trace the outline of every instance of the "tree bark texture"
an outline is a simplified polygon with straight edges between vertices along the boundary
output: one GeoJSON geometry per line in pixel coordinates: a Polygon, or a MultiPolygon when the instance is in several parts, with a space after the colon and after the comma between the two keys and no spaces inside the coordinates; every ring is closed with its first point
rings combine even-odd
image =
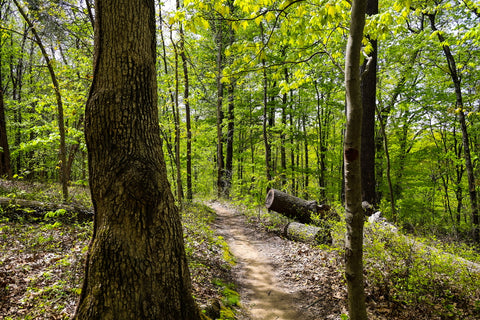
{"type": "Polygon", "coordinates": [[[313,213],[317,213],[317,201],[308,201],[288,194],[283,192],[276,189],[270,189],[267,194],[266,199],[266,207],[269,209],[285,215],[286,216],[292,219],[294,219],[302,223],[312,223],[311,214],[313,213]]]}
{"type": "Polygon", "coordinates": [[[155,22],[154,0],[97,0],[95,4],[96,11],[95,26],[94,77],[86,107],[85,132],[89,158],[90,185],[95,213],[94,231],[87,258],[84,284],[74,319],[140,319],[189,320],[200,319],[200,314],[192,297],[188,266],[185,256],[181,223],[167,179],[161,144],[157,105],[155,22]]]}
{"type": "Polygon", "coordinates": [[[349,308],[349,316],[351,320],[367,320],[365,300],[363,268],[363,233],[364,215],[362,207],[361,170],[360,156],[361,150],[362,110],[362,102],[360,86],[360,54],[365,22],[365,16],[367,0],[353,0],[351,12],[350,29],[346,50],[345,61],[346,114],[347,118],[344,145],[345,190],[346,234],[345,244],[346,274],[349,308]]]}

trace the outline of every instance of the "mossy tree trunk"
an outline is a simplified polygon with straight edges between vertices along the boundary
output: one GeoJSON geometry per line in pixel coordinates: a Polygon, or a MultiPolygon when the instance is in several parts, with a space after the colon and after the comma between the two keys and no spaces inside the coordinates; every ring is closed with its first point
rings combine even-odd
{"type": "Polygon", "coordinates": [[[191,294],[191,286],[185,253],[180,218],[167,179],[161,144],[157,105],[155,22],[154,1],[126,0],[98,0],[95,4],[95,31],[94,78],[86,108],[85,130],[89,159],[90,184],[95,213],[93,238],[88,253],[84,285],[74,319],[151,319],[192,320],[201,318],[191,294]]]}

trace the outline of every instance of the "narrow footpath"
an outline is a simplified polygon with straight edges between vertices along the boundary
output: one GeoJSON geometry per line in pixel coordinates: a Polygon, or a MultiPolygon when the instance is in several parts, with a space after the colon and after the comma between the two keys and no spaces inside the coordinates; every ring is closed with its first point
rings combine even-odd
{"type": "Polygon", "coordinates": [[[340,319],[340,315],[344,310],[342,306],[344,297],[342,288],[336,272],[327,260],[332,258],[307,245],[289,241],[248,224],[244,215],[233,209],[214,201],[209,206],[217,212],[217,218],[213,226],[219,235],[223,236],[228,244],[231,252],[235,257],[237,263],[234,269],[243,308],[249,315],[240,320],[291,320],[340,319]]]}

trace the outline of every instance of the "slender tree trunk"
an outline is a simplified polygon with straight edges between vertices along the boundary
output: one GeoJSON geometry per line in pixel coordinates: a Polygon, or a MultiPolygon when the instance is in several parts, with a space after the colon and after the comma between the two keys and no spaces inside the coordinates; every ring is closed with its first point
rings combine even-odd
{"type": "MultiPolygon", "coordinates": [[[[228,99],[227,122],[226,146],[225,169],[225,196],[229,198],[232,184],[233,174],[234,139],[235,125],[235,93],[236,79],[231,76],[227,89],[228,99]]],[[[228,28],[229,34],[229,38],[228,40],[230,45],[233,45],[235,41],[235,33],[232,27],[230,25],[228,28]]],[[[235,8],[234,6],[234,2],[231,0],[228,3],[232,15],[235,8]]]]}
{"type": "MultiPolygon", "coordinates": [[[[456,161],[455,168],[455,194],[457,202],[455,223],[458,227],[461,221],[461,215],[463,203],[463,194],[462,179],[464,171],[465,171],[464,166],[456,161]]],[[[454,144],[454,148],[456,159],[460,159],[462,152],[462,144],[459,144],[457,140],[456,128],[454,125],[453,134],[454,144]]]]}
{"type": "Polygon", "coordinates": [[[318,84],[315,80],[314,84],[316,93],[317,109],[316,107],[317,123],[318,150],[317,153],[317,165],[319,173],[318,180],[319,187],[320,191],[320,202],[326,201],[326,192],[325,175],[326,167],[325,162],[326,144],[323,123],[324,119],[323,111],[321,107],[321,95],[318,86],[318,84]]]}
{"type": "Polygon", "coordinates": [[[173,45],[175,52],[175,80],[174,103],[172,109],[174,117],[175,135],[174,145],[175,151],[175,157],[176,179],[176,184],[177,200],[180,205],[182,205],[183,199],[182,176],[181,173],[180,147],[180,137],[181,133],[180,124],[179,98],[179,64],[178,66],[179,58],[178,49],[174,43],[173,45]]]}
{"type": "Polygon", "coordinates": [[[308,137],[307,126],[306,121],[307,123],[307,119],[306,115],[303,115],[302,120],[303,131],[304,137],[304,159],[305,167],[303,171],[305,172],[305,177],[304,194],[304,198],[308,199],[309,197],[308,191],[309,181],[309,174],[310,176],[309,167],[309,150],[308,137]]]}
{"type": "Polygon", "coordinates": [[[346,273],[349,307],[349,315],[351,320],[363,320],[367,319],[365,300],[363,269],[363,233],[364,215],[362,207],[361,172],[361,142],[362,120],[362,102],[360,84],[360,54],[365,22],[366,0],[353,0],[351,12],[350,31],[346,48],[345,63],[346,113],[347,119],[344,146],[345,176],[345,203],[347,228],[345,246],[346,273]]]}
{"type": "MultiPolygon", "coordinates": [[[[291,193],[296,196],[297,195],[296,190],[296,185],[297,181],[296,176],[295,155],[295,141],[294,136],[292,133],[290,136],[290,143],[291,147],[290,154],[291,174],[291,182],[292,180],[291,187],[291,193]]],[[[289,124],[292,131],[294,130],[294,122],[293,115],[294,114],[290,113],[289,120],[289,124]]]]}
{"type": "Polygon", "coordinates": [[[228,85],[228,103],[227,118],[228,124],[227,124],[226,147],[225,170],[225,188],[226,186],[225,194],[226,198],[230,196],[233,174],[233,159],[234,151],[233,146],[235,125],[234,120],[235,117],[234,112],[234,90],[235,86],[233,82],[228,85]]]}
{"type": "MultiPolygon", "coordinates": [[[[377,204],[376,193],[375,168],[375,123],[377,72],[377,40],[369,39],[374,50],[369,55],[369,60],[365,59],[362,68],[363,72],[367,66],[367,60],[369,65],[367,73],[362,77],[361,86],[363,109],[361,142],[362,146],[361,160],[362,180],[362,199],[372,204],[377,204]]],[[[366,13],[370,15],[378,14],[378,0],[367,0],[367,6],[366,13]]]]}
{"type": "MultiPolygon", "coordinates": [[[[15,65],[14,62],[13,53],[10,57],[10,76],[12,84],[12,99],[20,103],[22,99],[23,81],[23,74],[25,69],[23,55],[25,52],[25,46],[29,27],[25,22],[25,26],[23,32],[20,57],[15,65]]],[[[22,108],[17,108],[14,111],[14,122],[18,124],[14,134],[14,145],[18,148],[22,142],[22,132],[21,128],[23,119],[22,114],[22,108]]],[[[22,168],[23,152],[19,149],[16,156],[13,160],[13,172],[19,173],[22,168]]],[[[30,61],[31,62],[33,61],[34,42],[32,42],[29,53],[30,61]]],[[[11,39],[11,45],[13,45],[13,39],[11,39]]]]}
{"type": "Polygon", "coordinates": [[[85,134],[89,159],[89,174],[93,205],[95,211],[93,236],[87,258],[85,279],[78,307],[74,319],[79,320],[112,319],[200,320],[200,314],[192,297],[188,266],[184,250],[183,235],[180,219],[167,178],[158,120],[156,71],[156,36],[154,0],[97,0],[95,4],[96,14],[94,65],[94,77],[85,112],[85,134]]]}
{"type": "Polygon", "coordinates": [[[216,126],[217,132],[217,197],[224,197],[225,186],[224,173],[225,167],[223,149],[223,122],[224,116],[223,107],[224,85],[222,81],[223,63],[223,30],[222,21],[219,20],[217,26],[216,34],[217,50],[217,77],[216,81],[217,89],[217,106],[216,104],[217,118],[216,126]]]}
{"type": "MultiPolygon", "coordinates": [[[[271,147],[269,139],[268,126],[269,115],[268,96],[268,82],[266,66],[266,62],[264,58],[262,58],[262,72],[263,94],[263,112],[262,125],[263,139],[265,151],[265,164],[267,183],[268,183],[273,179],[272,175],[271,160],[271,147]]],[[[263,23],[260,23],[261,37],[262,43],[265,43],[264,34],[263,23]]],[[[270,189],[270,185],[268,184],[266,192],[270,189]]]]}
{"type": "MultiPolygon", "coordinates": [[[[287,169],[286,150],[285,146],[286,142],[287,121],[287,117],[288,97],[287,93],[284,93],[282,97],[282,116],[281,120],[282,126],[282,130],[280,136],[281,145],[280,148],[280,155],[281,179],[281,183],[282,189],[287,183],[287,177],[286,173],[287,169]]],[[[285,80],[288,84],[288,71],[289,70],[285,69],[285,80]]]]}
{"type": "MultiPolygon", "coordinates": [[[[186,188],[187,186],[186,197],[190,202],[193,198],[192,183],[192,143],[191,120],[190,102],[189,83],[188,62],[185,50],[185,37],[182,24],[180,24],[179,31],[180,37],[179,46],[180,54],[182,61],[183,70],[184,78],[184,99],[185,107],[186,129],[187,137],[186,145],[187,149],[186,152],[186,175],[186,188]]],[[[178,0],[177,1],[177,7],[180,7],[178,0]]]]}
{"type": "MultiPolygon", "coordinates": [[[[458,117],[462,134],[462,138],[466,170],[467,172],[471,210],[473,229],[473,238],[476,243],[480,243],[479,207],[478,203],[475,178],[473,165],[471,157],[469,138],[466,122],[461,87],[461,81],[458,75],[455,59],[450,49],[449,45],[445,44],[445,40],[441,32],[437,32],[437,36],[442,46],[445,57],[446,57],[450,75],[454,86],[456,97],[456,106],[458,113],[458,117]]],[[[436,14],[429,14],[430,24],[433,31],[438,31],[435,22],[436,14]]]]}
{"type": "MultiPolygon", "coordinates": [[[[161,44],[161,48],[162,52],[161,57],[163,68],[164,73],[166,76],[170,74],[169,73],[167,57],[165,39],[163,28],[164,22],[162,12],[162,2],[160,1],[158,2],[159,8],[159,19],[160,23],[159,32],[161,44]]],[[[166,145],[168,154],[171,160],[170,162],[171,166],[172,181],[176,181],[176,171],[174,165],[176,163],[175,158],[174,147],[172,147],[171,138],[172,134],[170,132],[166,132],[162,127],[161,132],[164,138],[166,145]]],[[[170,98],[171,105],[175,105],[175,96],[173,90],[169,85],[168,91],[168,95],[170,98]]],[[[172,31],[170,34],[170,38],[173,39],[173,33],[172,31]]],[[[175,115],[173,111],[172,113],[173,117],[171,118],[175,119],[175,115]]],[[[172,44],[174,42],[172,39],[172,44]]]]}
{"type": "MultiPolygon", "coordinates": [[[[263,94],[263,109],[262,126],[263,142],[265,149],[265,169],[267,181],[268,184],[272,179],[272,165],[271,167],[272,159],[272,150],[270,144],[268,130],[269,109],[268,104],[268,86],[267,71],[265,59],[262,59],[262,66],[263,66],[262,70],[263,94]]],[[[268,185],[266,191],[270,190],[270,185],[268,185]]],[[[262,38],[263,36],[263,25],[261,24],[259,25],[262,26],[262,38]]]]}
{"type": "MultiPolygon", "coordinates": [[[[272,181],[271,162],[271,148],[269,139],[268,128],[268,98],[267,93],[268,87],[268,83],[265,64],[265,60],[263,58],[262,62],[263,66],[263,115],[262,128],[263,138],[265,150],[265,161],[266,177],[268,182],[272,181]]],[[[269,187],[267,187],[268,192],[269,187]]]]}
{"type": "Polygon", "coordinates": [[[39,47],[45,60],[53,85],[57,104],[57,115],[60,139],[60,153],[59,157],[60,163],[60,179],[62,187],[62,192],[64,201],[68,201],[68,183],[67,179],[68,175],[66,171],[67,167],[66,154],[66,146],[65,133],[64,116],[62,98],[59,84],[56,77],[53,65],[47,53],[42,41],[33,24],[23,9],[19,4],[17,0],[13,0],[20,13],[29,26],[34,36],[35,42],[39,47]]]}
{"type": "Polygon", "coordinates": [[[85,1],[87,8],[87,9],[89,20],[92,26],[92,28],[93,30],[95,25],[94,20],[94,16],[93,11],[94,11],[93,7],[92,2],[91,0],[87,0],[85,1]]]}
{"type": "Polygon", "coordinates": [[[3,89],[3,76],[2,72],[3,60],[2,61],[3,55],[2,48],[4,47],[0,45],[0,149],[0,176],[8,179],[12,179],[12,172],[10,158],[10,153],[7,135],[6,121],[5,114],[4,94],[3,89]]]}
{"type": "Polygon", "coordinates": [[[388,142],[385,128],[384,123],[381,116],[380,111],[376,108],[377,115],[379,119],[380,129],[383,139],[384,145],[384,149],[386,160],[386,174],[388,187],[390,198],[390,203],[392,218],[393,222],[396,223],[397,219],[395,200],[394,192],[391,177],[391,168],[390,155],[388,146],[388,142]]]}

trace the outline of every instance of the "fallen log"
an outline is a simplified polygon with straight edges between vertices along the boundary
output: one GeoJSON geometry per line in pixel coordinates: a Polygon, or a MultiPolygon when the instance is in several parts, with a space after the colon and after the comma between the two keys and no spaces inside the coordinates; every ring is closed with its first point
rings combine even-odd
{"type": "Polygon", "coordinates": [[[332,245],[332,237],[330,232],[330,228],[326,227],[321,227],[308,225],[296,222],[289,222],[285,227],[283,232],[285,237],[292,240],[318,245],[319,244],[323,244],[332,245]]]}
{"type": "Polygon", "coordinates": [[[328,219],[335,218],[336,213],[332,212],[330,206],[324,204],[318,205],[316,200],[309,201],[296,197],[275,189],[270,189],[267,195],[265,204],[267,209],[275,211],[302,223],[312,223],[313,221],[311,215],[316,214],[323,219],[328,219]]]}
{"type": "Polygon", "coordinates": [[[43,202],[39,201],[4,197],[0,197],[0,206],[2,210],[1,216],[14,221],[19,220],[33,221],[44,220],[54,220],[64,222],[87,222],[93,220],[93,210],[82,206],[65,204],[43,202]]]}

